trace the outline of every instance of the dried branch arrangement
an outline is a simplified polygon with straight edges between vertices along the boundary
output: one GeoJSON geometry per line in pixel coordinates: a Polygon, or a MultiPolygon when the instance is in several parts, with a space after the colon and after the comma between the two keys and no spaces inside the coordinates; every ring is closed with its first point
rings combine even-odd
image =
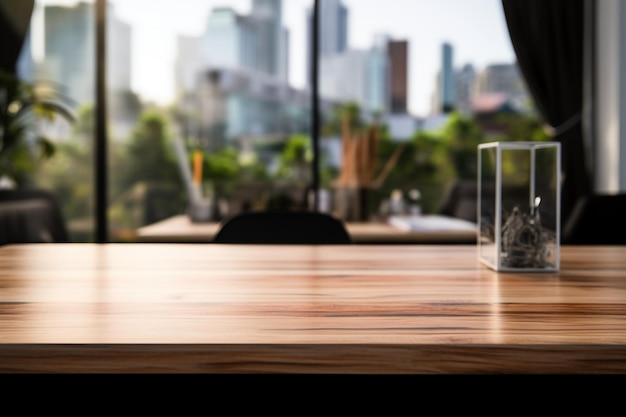
{"type": "Polygon", "coordinates": [[[376,176],[377,164],[377,155],[379,143],[379,127],[377,122],[363,130],[354,132],[352,130],[347,116],[344,115],[342,122],[342,157],[341,170],[336,183],[336,187],[357,188],[376,188],[380,187],[395,165],[403,149],[403,146],[398,147],[387,162],[381,171],[376,176]]]}

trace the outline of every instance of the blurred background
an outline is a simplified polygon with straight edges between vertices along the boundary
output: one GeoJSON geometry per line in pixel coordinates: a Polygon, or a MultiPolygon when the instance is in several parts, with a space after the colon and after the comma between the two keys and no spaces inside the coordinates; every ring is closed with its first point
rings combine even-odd
{"type": "Polygon", "coordinates": [[[280,208],[311,211],[312,162],[319,163],[319,209],[344,220],[381,221],[393,213],[440,213],[447,193],[456,182],[476,179],[476,146],[484,141],[548,140],[517,65],[500,0],[323,0],[320,5],[319,72],[320,111],[318,156],[311,142],[312,35],[311,0],[109,0],[106,15],[107,113],[108,155],[94,155],[96,60],[95,1],[36,0],[31,23],[16,69],[23,83],[52,87],[75,114],[73,122],[61,117],[41,117],[37,127],[51,147],[46,157],[29,164],[32,154],[24,154],[22,168],[9,179],[17,186],[45,188],[59,197],[72,241],[87,242],[95,240],[93,159],[106,157],[108,168],[108,215],[110,241],[135,241],[138,228],[188,211],[191,180],[212,204],[211,221],[245,210],[280,208]]]}

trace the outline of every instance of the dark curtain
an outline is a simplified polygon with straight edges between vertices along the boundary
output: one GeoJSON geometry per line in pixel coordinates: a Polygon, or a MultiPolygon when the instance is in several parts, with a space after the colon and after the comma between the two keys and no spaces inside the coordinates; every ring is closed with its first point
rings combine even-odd
{"type": "Polygon", "coordinates": [[[577,200],[591,191],[591,175],[586,163],[582,118],[584,81],[583,77],[584,59],[584,0],[502,0],[505,17],[514,50],[517,57],[519,67],[525,79],[536,106],[542,117],[553,129],[554,140],[560,141],[562,150],[562,170],[561,219],[564,224],[577,200]]]}
{"type": "Polygon", "coordinates": [[[15,74],[16,72],[16,65],[24,43],[27,34],[34,5],[34,0],[0,0],[0,70],[15,74]]]}

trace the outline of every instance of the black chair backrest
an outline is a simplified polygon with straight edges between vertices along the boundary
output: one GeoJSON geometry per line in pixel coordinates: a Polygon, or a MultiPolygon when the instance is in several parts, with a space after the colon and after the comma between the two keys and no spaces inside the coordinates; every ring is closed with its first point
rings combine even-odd
{"type": "Polygon", "coordinates": [[[0,194],[0,245],[15,243],[37,243],[66,242],[70,241],[64,218],[56,198],[53,194],[45,190],[37,189],[1,189],[0,194]]]}
{"type": "Polygon", "coordinates": [[[626,245],[626,194],[621,194],[597,194],[584,197],[578,201],[563,227],[562,244],[581,245],[626,245]]]}
{"type": "Polygon", "coordinates": [[[342,222],[332,216],[322,213],[298,211],[267,211],[265,212],[245,212],[234,215],[224,220],[214,240],[217,243],[264,244],[348,244],[353,242],[342,222]]]}

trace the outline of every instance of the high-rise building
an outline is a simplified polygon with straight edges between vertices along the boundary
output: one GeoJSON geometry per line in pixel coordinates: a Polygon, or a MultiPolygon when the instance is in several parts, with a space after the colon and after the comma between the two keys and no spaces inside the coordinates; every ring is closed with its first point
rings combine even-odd
{"type": "Polygon", "coordinates": [[[368,96],[367,92],[368,78],[368,72],[370,60],[369,51],[361,50],[349,50],[341,54],[332,55],[320,58],[319,65],[320,63],[319,91],[321,98],[338,102],[354,102],[363,108],[368,106],[368,96]]]}
{"type": "MultiPolygon", "coordinates": [[[[44,66],[46,75],[66,88],[68,96],[80,103],[87,102],[93,102],[95,95],[95,42],[94,7],[93,3],[81,3],[74,6],[45,6],[44,11],[44,66]]],[[[131,26],[115,17],[112,6],[108,5],[107,35],[109,40],[107,51],[107,64],[108,86],[111,91],[130,91],[131,67],[131,26]]]]}
{"type": "Polygon", "coordinates": [[[107,73],[109,89],[117,91],[127,91],[131,90],[131,69],[132,63],[131,40],[132,30],[130,25],[115,17],[111,9],[108,13],[112,16],[108,21],[107,34],[108,68],[107,73]]]}
{"type": "Polygon", "coordinates": [[[177,59],[177,85],[179,92],[179,108],[185,108],[200,124],[193,127],[203,147],[214,150],[227,144],[241,146],[254,140],[274,140],[284,134],[305,130],[303,121],[308,114],[301,106],[304,93],[290,88],[288,60],[289,33],[282,23],[282,0],[252,0],[250,14],[240,14],[230,7],[217,7],[212,9],[204,32],[200,38],[188,37],[179,37],[177,59]]]}
{"type": "Polygon", "coordinates": [[[206,63],[209,67],[220,68],[255,70],[256,52],[255,38],[249,20],[242,16],[238,15],[234,9],[227,7],[213,8],[209,16],[202,42],[202,54],[199,58],[206,63]]]}
{"type": "Polygon", "coordinates": [[[441,77],[441,70],[439,70],[436,75],[434,85],[434,89],[430,97],[430,115],[436,115],[440,113],[440,109],[441,83],[440,81],[441,77]]]}
{"type": "Polygon", "coordinates": [[[206,149],[217,149],[225,145],[241,145],[243,141],[259,138],[266,140],[276,140],[287,134],[303,132],[309,129],[310,98],[304,91],[295,89],[273,77],[259,73],[218,68],[205,71],[200,77],[196,92],[196,108],[201,126],[202,136],[201,142],[206,149]]]}
{"type": "Polygon", "coordinates": [[[348,10],[340,0],[325,0],[320,3],[320,53],[323,55],[329,55],[344,52],[348,47],[348,10]]]}
{"type": "Polygon", "coordinates": [[[387,45],[389,64],[389,109],[391,113],[407,113],[408,91],[408,41],[404,40],[390,40],[387,45]]]}
{"type": "Polygon", "coordinates": [[[253,19],[256,26],[256,32],[261,49],[257,57],[259,70],[267,74],[271,74],[286,82],[288,81],[288,50],[289,34],[286,28],[282,27],[282,0],[253,0],[252,9],[250,19],[253,19]]]}
{"type": "Polygon", "coordinates": [[[522,93],[524,89],[522,78],[517,65],[512,63],[505,63],[501,64],[491,64],[484,68],[477,76],[475,86],[475,94],[502,92],[508,93],[512,96],[522,93]]]}
{"type": "Polygon", "coordinates": [[[324,99],[336,102],[354,102],[365,112],[389,112],[389,64],[386,38],[379,38],[370,49],[362,50],[350,49],[342,53],[321,57],[319,61],[320,65],[319,90],[320,96],[324,99]]]}
{"type": "Polygon", "coordinates": [[[467,64],[455,72],[455,86],[456,92],[455,109],[464,114],[469,114],[471,110],[474,86],[476,77],[476,72],[472,64],[467,64]]]}
{"type": "Polygon", "coordinates": [[[448,43],[444,43],[442,46],[441,65],[441,75],[439,80],[440,84],[440,95],[439,110],[446,113],[453,109],[454,109],[455,99],[453,51],[452,45],[448,43]]]}
{"type": "MultiPolygon", "coordinates": [[[[341,0],[325,0],[320,2],[319,7],[319,49],[320,57],[326,57],[345,52],[349,48],[348,33],[348,21],[349,13],[347,7],[343,4],[341,0]]],[[[307,26],[306,49],[307,53],[306,60],[307,80],[311,85],[312,65],[312,52],[313,40],[312,36],[313,32],[312,9],[307,10],[307,17],[306,28],[307,26]]]]}
{"type": "Polygon", "coordinates": [[[474,87],[474,97],[484,96],[490,94],[504,94],[509,102],[516,110],[526,112],[532,112],[534,108],[526,84],[516,63],[503,63],[489,65],[477,74],[474,87]]]}
{"type": "Polygon", "coordinates": [[[366,94],[366,102],[364,107],[370,111],[379,112],[385,112],[389,111],[390,84],[390,75],[389,44],[389,37],[384,35],[380,35],[375,38],[373,45],[368,52],[367,75],[367,79],[365,88],[366,94]]]}
{"type": "Polygon", "coordinates": [[[202,43],[202,61],[209,67],[251,71],[274,77],[284,82],[288,82],[288,47],[289,37],[287,29],[282,26],[282,0],[255,0],[250,15],[239,15],[234,9],[227,7],[218,7],[213,9],[209,17],[202,43]]]}
{"type": "Polygon", "coordinates": [[[93,16],[94,10],[92,4],[80,3],[73,7],[57,6],[45,6],[44,11],[44,66],[46,75],[66,88],[69,96],[79,102],[94,102],[95,89],[95,53],[94,49],[95,29],[93,16]]]}
{"type": "Polygon", "coordinates": [[[199,77],[206,64],[203,60],[202,47],[202,38],[195,36],[191,36],[179,35],[177,38],[175,64],[175,79],[176,97],[179,99],[188,93],[194,91],[198,82],[199,77]]]}
{"type": "Polygon", "coordinates": [[[320,73],[319,78],[320,94],[323,98],[340,102],[354,102],[367,112],[377,112],[401,114],[407,113],[408,91],[408,42],[404,40],[394,40],[386,35],[377,35],[374,39],[372,46],[368,49],[361,50],[349,49],[343,52],[319,57],[320,73]]]}

